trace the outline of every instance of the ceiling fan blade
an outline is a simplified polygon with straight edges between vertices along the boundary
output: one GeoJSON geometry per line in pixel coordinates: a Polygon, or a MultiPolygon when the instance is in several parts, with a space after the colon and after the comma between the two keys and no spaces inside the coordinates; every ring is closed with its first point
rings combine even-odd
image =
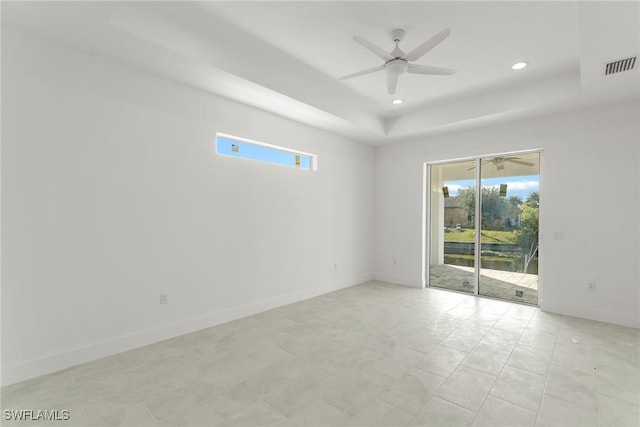
{"type": "Polygon", "coordinates": [[[359,76],[371,73],[385,69],[384,68],[384,64],[375,67],[358,72],[344,76],[339,78],[339,80],[343,80],[348,79],[359,76]]]}
{"type": "MultiPolygon", "coordinates": [[[[484,165],[488,163],[492,163],[494,161],[491,159],[487,160],[485,160],[481,161],[481,165],[484,165]]],[[[471,166],[473,167],[467,169],[467,170],[471,170],[475,169],[475,166],[471,166]]]]}
{"type": "Polygon", "coordinates": [[[353,39],[367,49],[385,61],[388,61],[394,58],[390,54],[386,52],[381,48],[377,46],[371,42],[363,38],[358,36],[354,36],[353,39]]]}
{"type": "Polygon", "coordinates": [[[395,73],[387,72],[387,79],[388,93],[391,94],[395,94],[396,89],[399,75],[395,73]]]}
{"type": "Polygon", "coordinates": [[[432,49],[449,36],[451,32],[450,28],[446,28],[435,35],[428,40],[417,47],[405,55],[403,59],[410,61],[414,61],[418,59],[432,49]]]}
{"type": "Polygon", "coordinates": [[[407,72],[410,73],[422,74],[437,75],[448,75],[455,74],[456,70],[445,68],[429,66],[414,64],[409,64],[407,72]]]}
{"type": "Polygon", "coordinates": [[[520,160],[510,159],[512,158],[506,158],[505,161],[527,166],[534,166],[534,163],[524,161],[520,160]]]}

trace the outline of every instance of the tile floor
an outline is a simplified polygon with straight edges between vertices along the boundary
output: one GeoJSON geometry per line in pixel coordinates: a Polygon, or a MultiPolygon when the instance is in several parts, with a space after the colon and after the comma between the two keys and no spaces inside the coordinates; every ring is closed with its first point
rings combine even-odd
{"type": "MultiPolygon", "coordinates": [[[[371,282],[114,356],[2,389],[2,409],[68,409],[72,419],[49,423],[58,426],[432,426],[640,426],[640,330],[545,313],[533,307],[470,296],[434,289],[417,289],[377,282],[371,282]]],[[[6,422],[2,425],[48,425],[44,422],[6,422]]]]}

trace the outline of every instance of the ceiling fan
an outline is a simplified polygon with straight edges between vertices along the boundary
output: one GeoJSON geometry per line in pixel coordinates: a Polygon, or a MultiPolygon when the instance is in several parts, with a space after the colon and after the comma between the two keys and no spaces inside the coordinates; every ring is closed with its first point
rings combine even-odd
{"type": "Polygon", "coordinates": [[[446,28],[435,35],[406,54],[400,49],[398,45],[405,35],[405,31],[401,29],[393,30],[391,34],[396,47],[392,51],[388,53],[371,42],[359,36],[355,36],[354,40],[373,53],[385,61],[384,64],[365,70],[339,78],[343,80],[379,71],[385,69],[387,76],[387,86],[389,94],[395,94],[399,75],[406,72],[410,73],[434,75],[449,75],[454,74],[456,70],[445,68],[415,64],[410,63],[420,58],[440,43],[451,34],[450,28],[446,28]]]}
{"type": "MultiPolygon", "coordinates": [[[[518,157],[497,157],[481,161],[481,166],[486,164],[491,163],[495,166],[497,170],[503,170],[506,162],[509,162],[526,166],[534,166],[534,163],[529,162],[522,160],[518,157]]],[[[472,170],[476,168],[473,166],[467,170],[472,170]]]]}

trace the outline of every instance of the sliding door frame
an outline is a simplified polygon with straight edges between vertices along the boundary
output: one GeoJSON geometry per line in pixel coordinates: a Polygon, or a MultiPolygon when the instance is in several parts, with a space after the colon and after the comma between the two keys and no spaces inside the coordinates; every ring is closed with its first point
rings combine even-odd
{"type": "MultiPolygon", "coordinates": [[[[539,178],[540,182],[539,192],[542,193],[542,183],[541,172],[543,149],[531,149],[528,150],[505,152],[445,160],[425,162],[423,170],[423,230],[422,241],[423,245],[422,270],[423,275],[422,280],[423,288],[430,287],[429,280],[430,275],[431,235],[431,184],[432,166],[473,161],[475,162],[475,211],[474,226],[475,234],[473,291],[472,295],[490,298],[479,293],[479,286],[481,262],[480,252],[481,248],[481,227],[482,201],[481,197],[482,189],[481,176],[482,160],[490,158],[539,153],[539,178]]],[[[538,270],[538,305],[540,307],[542,291],[541,270],[538,270]]],[[[544,263],[542,261],[542,233],[539,233],[538,255],[541,267],[544,263]]],[[[542,202],[540,202],[540,223],[542,223],[542,202]]],[[[456,292],[460,291],[437,287],[435,288],[456,292]]]]}
{"type": "Polygon", "coordinates": [[[479,295],[480,275],[479,273],[481,268],[481,238],[482,199],[481,195],[482,191],[482,184],[481,180],[482,174],[481,167],[482,169],[482,157],[475,158],[475,206],[474,230],[475,234],[474,249],[474,273],[473,277],[474,289],[474,295],[479,295]]]}

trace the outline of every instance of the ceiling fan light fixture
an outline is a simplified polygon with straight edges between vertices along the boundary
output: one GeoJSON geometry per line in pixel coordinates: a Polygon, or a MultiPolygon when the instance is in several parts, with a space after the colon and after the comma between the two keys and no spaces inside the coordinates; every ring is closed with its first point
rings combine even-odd
{"type": "Polygon", "coordinates": [[[514,64],[513,64],[511,68],[514,70],[520,70],[528,66],[528,62],[518,62],[514,64]]]}
{"type": "Polygon", "coordinates": [[[400,75],[407,71],[408,67],[407,61],[400,59],[395,59],[390,61],[385,64],[385,70],[389,73],[396,75],[400,75]]]}
{"type": "Polygon", "coordinates": [[[390,102],[394,105],[399,105],[403,103],[403,100],[401,99],[394,99],[390,102]]]}

